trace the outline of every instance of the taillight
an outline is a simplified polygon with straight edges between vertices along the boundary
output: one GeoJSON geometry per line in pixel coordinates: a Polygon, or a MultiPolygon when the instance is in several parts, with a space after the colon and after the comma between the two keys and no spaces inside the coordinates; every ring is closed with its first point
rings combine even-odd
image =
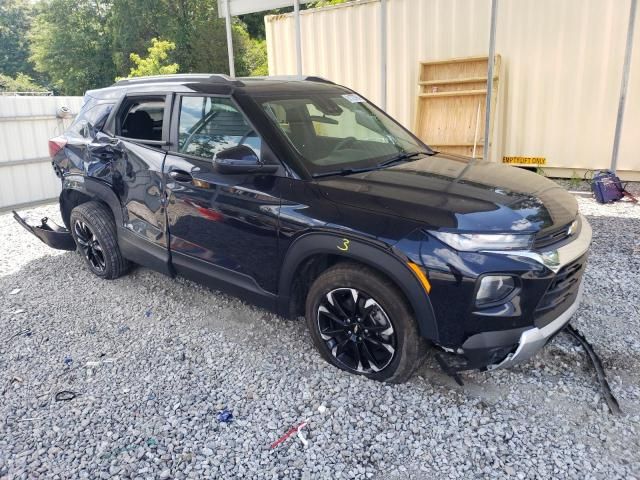
{"type": "Polygon", "coordinates": [[[60,136],[51,139],[48,141],[49,153],[50,157],[53,159],[56,154],[66,145],[67,141],[64,137],[60,136]]]}

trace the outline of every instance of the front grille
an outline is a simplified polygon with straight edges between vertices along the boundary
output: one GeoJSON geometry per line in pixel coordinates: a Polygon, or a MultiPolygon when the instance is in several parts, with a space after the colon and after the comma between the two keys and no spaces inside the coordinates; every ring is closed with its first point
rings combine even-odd
{"type": "Polygon", "coordinates": [[[560,269],[550,284],[537,306],[535,316],[536,318],[535,323],[539,329],[549,323],[559,315],[572,304],[576,297],[578,292],[580,283],[586,263],[586,255],[560,269]]]}
{"type": "Polygon", "coordinates": [[[534,247],[536,250],[540,250],[546,247],[553,245],[562,241],[570,237],[569,231],[571,224],[570,223],[561,227],[545,233],[541,235],[537,235],[534,241],[534,247]]]}

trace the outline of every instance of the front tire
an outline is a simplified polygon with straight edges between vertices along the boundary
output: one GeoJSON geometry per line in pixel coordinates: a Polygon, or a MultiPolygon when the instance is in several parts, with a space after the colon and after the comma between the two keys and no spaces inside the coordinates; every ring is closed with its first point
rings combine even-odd
{"type": "Polygon", "coordinates": [[[126,259],[121,254],[117,241],[116,225],[111,212],[107,206],[97,201],[92,201],[81,204],[73,209],[70,216],[70,229],[77,246],[78,252],[82,254],[87,265],[94,274],[105,279],[115,279],[126,273],[129,265],[126,259]]]}
{"type": "Polygon", "coordinates": [[[328,362],[348,372],[363,375],[374,380],[398,383],[407,381],[421,362],[425,348],[425,342],[419,335],[416,323],[403,295],[390,280],[367,266],[351,263],[341,263],[323,272],[315,281],[311,287],[306,300],[306,320],[315,346],[328,362]]]}

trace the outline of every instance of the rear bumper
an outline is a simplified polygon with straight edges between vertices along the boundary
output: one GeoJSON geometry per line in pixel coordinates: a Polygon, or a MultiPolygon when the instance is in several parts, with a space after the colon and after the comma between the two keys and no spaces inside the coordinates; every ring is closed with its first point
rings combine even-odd
{"type": "Polygon", "coordinates": [[[59,226],[45,216],[41,221],[41,225],[37,226],[32,226],[16,212],[13,210],[13,217],[18,223],[44,243],[55,249],[71,251],[76,250],[76,245],[70,232],[66,228],[59,226]]]}

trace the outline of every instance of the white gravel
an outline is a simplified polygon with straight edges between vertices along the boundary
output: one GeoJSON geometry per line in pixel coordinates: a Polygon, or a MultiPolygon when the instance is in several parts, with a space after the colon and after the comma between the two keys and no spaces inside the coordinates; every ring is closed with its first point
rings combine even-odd
{"type": "MultiPolygon", "coordinates": [[[[604,207],[582,197],[579,204],[594,228],[594,242],[586,278],[586,297],[572,324],[582,330],[600,354],[624,414],[617,418],[608,413],[585,353],[562,333],[534,360],[510,371],[464,374],[465,387],[459,387],[433,365],[426,365],[412,381],[403,385],[385,385],[346,374],[324,363],[313,348],[303,322],[287,321],[237,300],[181,279],[174,280],[146,269],[135,269],[127,278],[103,282],[89,273],[76,253],[57,253],[32,238],[7,215],[0,215],[0,478],[339,478],[599,478],[640,478],[640,207],[624,203],[604,207]],[[307,448],[295,435],[273,450],[269,445],[305,418],[310,422],[301,432],[310,443],[307,448]],[[225,406],[234,413],[233,423],[217,423],[215,414],[225,406]],[[55,401],[54,395],[64,389],[81,394],[71,401],[55,401]]],[[[56,205],[34,208],[35,216],[57,217],[56,205]]]]}

